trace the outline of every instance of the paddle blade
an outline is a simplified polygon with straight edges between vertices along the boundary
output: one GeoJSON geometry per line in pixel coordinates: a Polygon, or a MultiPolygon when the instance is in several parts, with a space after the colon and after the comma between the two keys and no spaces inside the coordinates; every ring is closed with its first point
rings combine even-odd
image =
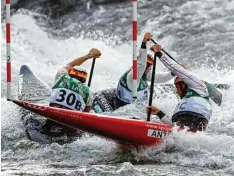
{"type": "Polygon", "coordinates": [[[218,91],[216,87],[207,82],[204,83],[206,84],[209,94],[210,98],[219,106],[221,105],[222,101],[222,94],[218,91]]]}
{"type": "Polygon", "coordinates": [[[227,90],[230,88],[230,85],[226,84],[212,84],[217,88],[227,90]]]}

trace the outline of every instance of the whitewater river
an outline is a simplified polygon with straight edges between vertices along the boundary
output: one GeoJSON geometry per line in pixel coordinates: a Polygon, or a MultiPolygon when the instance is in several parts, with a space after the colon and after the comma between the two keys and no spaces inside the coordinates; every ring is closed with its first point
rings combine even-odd
{"type": "MultiPolygon", "coordinates": [[[[145,32],[152,32],[154,39],[159,43],[174,57],[203,79],[216,83],[224,83],[232,85],[229,90],[222,90],[223,96],[223,102],[221,106],[213,105],[213,115],[206,132],[196,134],[174,133],[170,136],[159,146],[141,150],[123,150],[115,143],[96,136],[91,137],[86,136],[72,143],[61,146],[57,144],[43,145],[30,141],[25,134],[23,125],[20,120],[19,107],[6,100],[6,70],[5,17],[2,11],[1,70],[1,175],[65,175],[110,176],[171,175],[223,175],[228,176],[234,175],[234,52],[233,48],[234,34],[234,0],[182,0],[178,1],[172,0],[156,0],[148,1],[140,0],[138,4],[138,20],[139,18],[138,47],[145,32]]],[[[43,80],[46,85],[52,86],[56,71],[74,58],[85,55],[93,47],[100,49],[102,53],[101,59],[97,59],[91,88],[93,92],[104,89],[115,87],[120,76],[132,64],[131,15],[132,5],[130,0],[115,4],[95,4],[90,1],[67,1],[63,7],[43,0],[18,4],[13,10],[12,15],[11,51],[12,57],[12,86],[13,96],[17,99],[17,91],[18,75],[21,65],[26,64],[43,80]]],[[[154,104],[171,115],[178,99],[175,95],[167,93],[154,100],[154,104]]],[[[114,114],[145,118],[144,107],[127,106],[114,114]]],[[[162,64],[157,62],[157,71],[164,71],[162,64]]],[[[83,64],[90,72],[91,60],[83,64]]]]}

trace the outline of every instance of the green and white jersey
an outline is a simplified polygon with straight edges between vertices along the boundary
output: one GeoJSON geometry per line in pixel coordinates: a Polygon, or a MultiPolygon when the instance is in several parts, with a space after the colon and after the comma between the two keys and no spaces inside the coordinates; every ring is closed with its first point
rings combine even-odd
{"type": "Polygon", "coordinates": [[[56,82],[52,89],[52,91],[50,103],[60,105],[66,108],[76,110],[83,111],[86,106],[91,106],[92,104],[91,91],[90,93],[89,87],[82,83],[80,81],[69,76],[67,70],[64,68],[59,71],[56,76],[56,82]]]}
{"type": "MultiPolygon", "coordinates": [[[[145,72],[147,63],[146,64],[147,56],[147,50],[142,48],[141,47],[137,60],[137,82],[138,86],[137,91],[137,99],[143,102],[147,103],[148,97],[148,86],[147,82],[151,80],[152,71],[150,72],[146,75],[143,73],[145,72]]],[[[132,103],[133,101],[132,93],[133,87],[132,88],[133,82],[133,71],[131,67],[130,69],[125,72],[120,79],[117,88],[117,95],[119,99],[127,103],[132,103]]],[[[173,78],[173,77],[170,72],[157,72],[156,75],[154,82],[159,83],[166,82],[173,78]]]]}
{"type": "MultiPolygon", "coordinates": [[[[148,94],[147,86],[147,82],[146,78],[143,78],[144,73],[146,68],[147,50],[147,49],[140,48],[139,54],[137,58],[137,87],[138,85],[137,92],[138,90],[137,95],[138,100],[143,100],[143,101],[147,100],[148,94]]],[[[133,71],[131,67],[130,69],[125,72],[121,77],[118,84],[116,93],[119,99],[127,103],[132,103],[133,101],[132,93],[133,87],[132,88],[133,82],[133,71]]]]}
{"type": "Polygon", "coordinates": [[[185,95],[182,99],[177,105],[174,111],[174,115],[176,115],[178,113],[187,111],[190,112],[194,112],[203,115],[209,122],[212,112],[212,108],[211,103],[209,99],[209,96],[204,96],[199,94],[195,91],[192,89],[188,89],[188,90],[185,95]]]}
{"type": "MultiPolygon", "coordinates": [[[[174,117],[177,113],[184,112],[192,112],[197,113],[203,116],[209,121],[211,117],[212,113],[212,108],[209,96],[208,90],[204,82],[200,79],[177,63],[173,60],[163,55],[160,59],[163,64],[172,72],[177,76],[181,78],[187,84],[189,89],[186,93],[186,94],[178,104],[174,112],[174,117]]],[[[163,120],[167,117],[164,118],[160,120],[163,120]]]]}
{"type": "MultiPolygon", "coordinates": [[[[119,99],[127,103],[131,103],[133,102],[132,91],[128,86],[127,81],[129,72],[132,70],[130,68],[128,71],[124,73],[120,79],[119,83],[118,84],[117,91],[117,95],[119,99]]],[[[138,79],[137,97],[139,99],[137,100],[146,101],[148,100],[148,89],[147,78],[144,74],[139,81],[138,79]]]]}

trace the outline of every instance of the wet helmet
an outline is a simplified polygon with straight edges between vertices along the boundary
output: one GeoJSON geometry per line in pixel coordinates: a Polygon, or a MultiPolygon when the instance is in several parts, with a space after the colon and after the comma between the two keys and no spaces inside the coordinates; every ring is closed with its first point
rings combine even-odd
{"type": "Polygon", "coordinates": [[[86,69],[81,66],[75,66],[69,71],[69,75],[78,79],[83,83],[85,83],[88,76],[86,69]]]}

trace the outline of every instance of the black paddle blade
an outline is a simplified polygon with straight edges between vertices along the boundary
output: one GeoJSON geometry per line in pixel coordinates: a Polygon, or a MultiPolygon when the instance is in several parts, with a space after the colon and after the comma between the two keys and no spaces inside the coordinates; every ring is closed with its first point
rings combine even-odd
{"type": "Polygon", "coordinates": [[[215,87],[221,89],[228,90],[230,87],[230,85],[226,84],[214,84],[215,87]]]}

